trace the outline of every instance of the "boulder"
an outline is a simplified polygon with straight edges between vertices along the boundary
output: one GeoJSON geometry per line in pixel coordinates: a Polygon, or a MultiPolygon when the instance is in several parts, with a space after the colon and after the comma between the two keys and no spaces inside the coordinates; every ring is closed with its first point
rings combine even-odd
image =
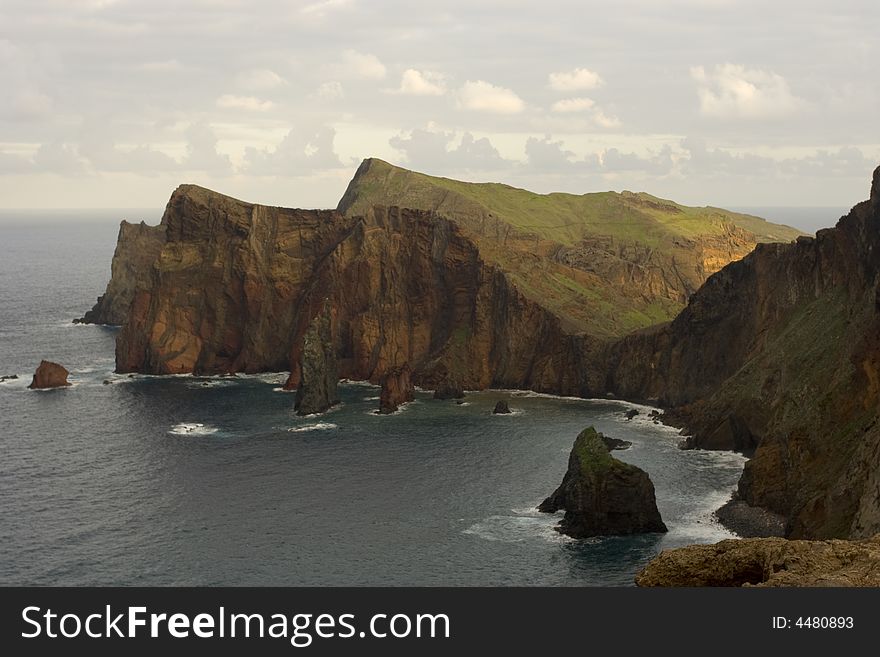
{"type": "Polygon", "coordinates": [[[512,413],[506,400],[499,400],[496,404],[493,410],[493,414],[508,414],[512,413]]]}
{"type": "Polygon", "coordinates": [[[609,451],[616,450],[625,450],[632,446],[632,442],[607,436],[603,434],[598,433],[606,447],[609,451]]]}
{"type": "Polygon", "coordinates": [[[668,531],[657,508],[653,484],[646,473],[637,467],[620,461],[611,456],[601,435],[592,427],[588,427],[578,436],[570,455],[568,469],[561,484],[553,494],[542,502],[537,510],[552,513],[564,508],[566,514],[556,530],[575,538],[583,538],[600,535],[620,535],[668,531]]]}
{"type": "Polygon", "coordinates": [[[43,359],[34,374],[31,384],[27,387],[31,389],[44,389],[71,386],[67,379],[69,371],[60,364],[44,360],[43,359]]]}
{"type": "Polygon", "coordinates": [[[844,540],[788,540],[781,538],[754,538],[725,540],[712,545],[695,545],[664,551],[647,565],[635,578],[636,585],[647,587],[665,586],[684,587],[719,586],[743,586],[880,587],[880,533],[869,539],[852,541],[844,540]]]}
{"type": "Polygon", "coordinates": [[[630,420],[639,415],[639,411],[635,409],[631,409],[627,411],[625,415],[627,420],[630,420]]]}
{"type": "Polygon", "coordinates": [[[17,374],[12,374],[14,375],[6,375],[0,376],[0,383],[4,382],[8,380],[16,380],[19,378],[17,374]]]}
{"type": "Polygon", "coordinates": [[[381,388],[378,414],[389,414],[397,411],[400,405],[414,400],[414,388],[411,378],[411,371],[408,363],[401,366],[389,368],[381,378],[380,382],[381,388]]]}
{"type": "Polygon", "coordinates": [[[328,303],[325,303],[321,312],[314,318],[305,334],[299,362],[301,377],[297,388],[294,407],[298,415],[307,415],[324,412],[340,401],[337,392],[338,377],[336,360],[332,341],[331,322],[331,311],[328,303]]]}
{"type": "Polygon", "coordinates": [[[463,388],[458,382],[450,380],[446,380],[437,386],[434,392],[433,398],[442,400],[451,399],[462,399],[465,395],[463,388]]]}

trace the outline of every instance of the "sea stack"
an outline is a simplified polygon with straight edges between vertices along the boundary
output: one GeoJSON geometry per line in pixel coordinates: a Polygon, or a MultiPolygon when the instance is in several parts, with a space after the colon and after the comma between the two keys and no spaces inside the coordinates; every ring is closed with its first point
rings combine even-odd
{"type": "Polygon", "coordinates": [[[337,393],[338,376],[336,359],[333,347],[331,325],[331,310],[329,304],[325,302],[322,310],[312,321],[305,334],[299,363],[301,375],[295,398],[295,409],[300,416],[324,412],[339,401],[337,393]]]}
{"type": "Polygon", "coordinates": [[[508,414],[512,413],[506,400],[499,400],[496,404],[493,410],[493,414],[508,414]]]}
{"type": "Polygon", "coordinates": [[[42,360],[34,375],[31,383],[27,388],[34,389],[45,389],[63,387],[72,385],[67,380],[69,372],[66,368],[59,364],[51,361],[42,360]]]}
{"type": "Polygon", "coordinates": [[[566,514],[556,529],[560,532],[574,538],[584,538],[601,535],[620,535],[668,531],[657,508],[653,484],[646,473],[638,467],[624,463],[611,456],[602,435],[590,426],[578,436],[570,453],[568,469],[561,484],[553,494],[542,502],[537,510],[549,513],[564,509],[566,514]]]}
{"type": "Polygon", "coordinates": [[[407,363],[401,366],[389,368],[381,378],[380,406],[378,412],[380,414],[391,414],[398,410],[400,405],[414,400],[414,387],[411,380],[411,371],[407,363]]]}

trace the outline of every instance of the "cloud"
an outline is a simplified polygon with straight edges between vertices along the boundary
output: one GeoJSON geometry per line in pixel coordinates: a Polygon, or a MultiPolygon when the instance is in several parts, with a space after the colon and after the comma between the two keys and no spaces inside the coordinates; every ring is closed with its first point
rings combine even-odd
{"type": "Polygon", "coordinates": [[[574,91],[589,90],[597,88],[605,82],[598,73],[585,68],[576,68],[570,71],[558,72],[551,73],[548,78],[548,84],[550,88],[556,91],[567,92],[574,91]]]}
{"type": "Polygon", "coordinates": [[[525,104],[522,99],[509,89],[493,85],[480,79],[476,81],[467,81],[459,91],[458,96],[459,106],[465,109],[483,112],[503,114],[515,114],[523,111],[525,104]]]}
{"type": "Polygon", "coordinates": [[[750,154],[735,154],[719,148],[708,148],[704,140],[699,138],[687,137],[681,141],[680,145],[687,153],[687,157],[680,162],[681,171],[688,175],[711,177],[734,175],[766,176],[776,173],[776,163],[772,158],[750,154]]]}
{"type": "Polygon", "coordinates": [[[321,84],[309,97],[319,100],[326,101],[342,100],[345,95],[343,87],[341,83],[337,81],[329,81],[321,84]]]}
{"type": "Polygon", "coordinates": [[[239,73],[236,78],[239,87],[252,91],[260,91],[274,89],[286,84],[286,81],[278,74],[272,70],[263,68],[264,69],[253,69],[239,73]]]}
{"type": "Polygon", "coordinates": [[[636,171],[661,176],[671,173],[675,165],[672,155],[672,148],[668,145],[664,145],[658,154],[642,157],[634,153],[628,153],[622,152],[615,148],[606,149],[601,156],[601,163],[604,172],[631,172],[636,171]]]}
{"type": "Polygon", "coordinates": [[[575,153],[569,150],[565,149],[562,141],[551,141],[551,136],[547,134],[544,138],[530,137],[526,140],[525,151],[529,168],[545,171],[562,171],[572,169],[576,166],[574,159],[575,153]]]}
{"type": "Polygon", "coordinates": [[[727,63],[715,67],[710,73],[702,66],[692,67],[690,71],[692,79],[696,82],[701,114],[710,118],[759,120],[784,118],[794,113],[804,105],[804,101],[792,93],[786,80],[781,75],[759,69],[747,69],[741,65],[727,63]]]}
{"type": "Polygon", "coordinates": [[[551,106],[552,112],[563,113],[584,112],[593,108],[595,103],[592,99],[584,97],[578,98],[570,98],[557,101],[551,106]]]}
{"type": "Polygon", "coordinates": [[[511,162],[503,158],[487,137],[477,139],[469,132],[465,132],[457,145],[453,146],[457,133],[441,131],[429,125],[427,129],[413,129],[408,136],[398,135],[389,140],[390,145],[405,154],[408,165],[417,170],[436,173],[450,173],[473,170],[488,171],[505,169],[511,166],[511,162]]]}
{"type": "Polygon", "coordinates": [[[217,98],[216,105],[224,109],[236,109],[249,111],[264,112],[271,110],[275,106],[273,102],[266,100],[262,100],[252,96],[242,96],[225,94],[217,98]]]}
{"type": "Polygon", "coordinates": [[[349,49],[342,52],[342,62],[346,71],[356,77],[367,79],[384,79],[386,76],[386,67],[375,55],[362,53],[349,49]]]}
{"type": "Polygon", "coordinates": [[[85,171],[85,164],[76,151],[75,147],[71,144],[58,141],[44,143],[40,146],[33,158],[36,168],[42,172],[49,172],[61,174],[79,174],[85,171]]]}
{"type": "Polygon", "coordinates": [[[29,121],[34,121],[49,117],[53,107],[53,101],[49,96],[33,88],[25,88],[19,91],[11,93],[8,97],[9,103],[7,110],[1,112],[14,120],[29,121]]]}
{"type": "Polygon", "coordinates": [[[24,174],[33,171],[33,163],[29,160],[19,155],[0,151],[0,174],[24,174]]]}
{"type": "Polygon", "coordinates": [[[228,155],[219,153],[217,149],[218,140],[211,127],[203,123],[194,123],[186,130],[187,146],[187,154],[180,168],[190,171],[203,171],[209,174],[224,176],[232,174],[232,165],[228,155]]]}
{"type": "Polygon", "coordinates": [[[328,126],[320,126],[313,128],[305,128],[298,130],[291,129],[274,150],[246,148],[244,172],[255,175],[275,175],[288,176],[309,175],[322,170],[344,167],[334,149],[335,130],[328,126]]]}
{"type": "Polygon", "coordinates": [[[615,116],[606,114],[601,110],[597,108],[592,114],[592,118],[595,123],[601,127],[606,128],[610,128],[619,127],[621,124],[620,120],[615,116]]]}
{"type": "Polygon", "coordinates": [[[319,1],[311,3],[303,7],[300,11],[302,14],[320,17],[324,17],[328,13],[346,6],[352,4],[352,0],[319,0],[319,1]]]}
{"type": "Polygon", "coordinates": [[[146,145],[140,145],[130,148],[121,148],[117,145],[116,140],[109,130],[106,122],[95,119],[85,126],[78,147],[78,154],[87,159],[93,168],[98,171],[115,172],[127,172],[147,174],[154,174],[179,170],[179,164],[166,154],[146,145]]]}
{"type": "Polygon", "coordinates": [[[439,73],[428,71],[421,71],[414,69],[406,69],[402,75],[401,82],[399,87],[395,92],[404,95],[427,96],[439,96],[446,94],[445,80],[445,76],[439,73]]]}

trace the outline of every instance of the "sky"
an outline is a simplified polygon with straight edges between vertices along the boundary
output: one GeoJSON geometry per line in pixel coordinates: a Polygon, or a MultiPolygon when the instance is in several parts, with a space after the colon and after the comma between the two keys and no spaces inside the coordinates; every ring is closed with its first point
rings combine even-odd
{"type": "Polygon", "coordinates": [[[423,3],[401,0],[0,0],[0,208],[161,208],[178,183],[193,182],[249,201],[293,207],[334,207],[362,158],[377,157],[423,172],[474,181],[498,181],[540,192],[643,191],[692,205],[848,207],[868,196],[871,171],[880,164],[879,5],[868,1],[667,0],[563,1],[476,0],[423,3]]]}

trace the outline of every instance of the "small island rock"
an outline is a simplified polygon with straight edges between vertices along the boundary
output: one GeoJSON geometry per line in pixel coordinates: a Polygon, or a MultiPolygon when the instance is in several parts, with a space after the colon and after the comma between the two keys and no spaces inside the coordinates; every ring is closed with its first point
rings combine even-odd
{"type": "Polygon", "coordinates": [[[570,454],[568,469],[561,484],[553,494],[542,502],[537,510],[552,513],[564,508],[566,514],[556,530],[574,538],[583,538],[600,535],[619,535],[668,531],[657,508],[653,484],[646,473],[638,467],[624,463],[611,456],[601,435],[592,427],[588,427],[578,436],[570,454]]]}
{"type": "Polygon", "coordinates": [[[411,378],[411,371],[407,363],[401,366],[390,368],[381,378],[380,384],[381,388],[378,414],[391,414],[398,410],[400,405],[414,400],[414,388],[411,378]]]}
{"type": "Polygon", "coordinates": [[[31,383],[28,387],[31,389],[45,389],[69,386],[71,385],[67,379],[69,371],[61,365],[50,361],[42,360],[34,375],[31,383]]]}
{"type": "Polygon", "coordinates": [[[494,407],[493,414],[508,414],[512,413],[506,400],[499,400],[494,407]]]}

